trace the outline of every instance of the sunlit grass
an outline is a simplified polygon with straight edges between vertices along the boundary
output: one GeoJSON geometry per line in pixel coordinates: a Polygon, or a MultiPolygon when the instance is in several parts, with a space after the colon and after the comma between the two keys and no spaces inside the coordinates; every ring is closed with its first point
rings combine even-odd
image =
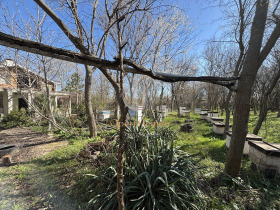
{"type": "MultiPolygon", "coordinates": [[[[280,199],[279,183],[279,179],[271,180],[264,178],[263,174],[251,170],[250,166],[251,162],[248,157],[244,157],[242,162],[241,177],[244,181],[244,185],[248,186],[246,193],[227,185],[227,180],[223,181],[225,175],[223,171],[226,158],[226,152],[225,141],[221,136],[213,134],[212,125],[204,120],[200,120],[200,115],[191,114],[191,119],[194,119],[193,126],[194,131],[191,133],[180,132],[180,125],[184,123],[186,117],[178,117],[176,112],[172,112],[163,120],[164,126],[168,126],[173,130],[177,132],[178,137],[175,143],[176,147],[192,155],[194,160],[207,182],[212,183],[211,187],[206,189],[213,202],[212,209],[222,209],[231,208],[236,204],[240,209],[247,199],[251,206],[257,208],[263,205],[267,207],[271,204],[277,209],[277,203],[280,199]],[[226,196],[232,196],[230,203],[228,203],[226,196]],[[250,186],[254,189],[252,192],[250,186]],[[268,198],[272,198],[270,202],[268,198]]],[[[0,171],[0,181],[7,178],[13,178],[20,182],[24,181],[31,182],[33,181],[28,179],[31,172],[32,174],[34,169],[39,170],[41,174],[45,174],[43,178],[46,185],[58,186],[62,184],[60,180],[64,180],[66,187],[66,193],[79,199],[83,207],[90,197],[90,190],[95,190],[88,188],[90,181],[90,177],[85,176],[85,174],[95,174],[98,169],[91,164],[89,160],[83,160],[82,162],[77,159],[77,155],[82,147],[83,149],[88,142],[104,140],[105,133],[96,138],[92,139],[84,135],[78,137],[68,136],[65,134],[59,134],[63,137],[69,138],[71,143],[68,146],[60,148],[42,157],[21,165],[16,165],[0,171]]],[[[280,142],[280,118],[276,118],[277,113],[270,112],[258,135],[263,137],[265,141],[274,142],[280,142]]],[[[253,132],[258,116],[251,114],[248,128],[249,132],[253,132]]],[[[39,201],[36,200],[34,204],[39,201]]],[[[225,118],[225,115],[221,117],[225,118]]],[[[152,120],[146,117],[150,121],[152,120]]]]}

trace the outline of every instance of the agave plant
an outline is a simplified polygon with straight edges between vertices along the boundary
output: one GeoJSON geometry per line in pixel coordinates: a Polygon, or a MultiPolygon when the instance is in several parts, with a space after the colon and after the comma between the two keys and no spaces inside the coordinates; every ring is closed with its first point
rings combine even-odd
{"type": "MultiPolygon", "coordinates": [[[[124,172],[124,197],[126,205],[126,209],[190,209],[188,208],[196,209],[200,208],[203,204],[202,194],[196,184],[195,174],[198,172],[190,160],[189,156],[183,152],[179,153],[173,146],[173,142],[176,138],[176,134],[168,128],[161,128],[155,133],[150,132],[149,129],[141,125],[128,127],[126,131],[127,147],[126,160],[124,172]]],[[[117,209],[116,179],[117,175],[116,171],[113,167],[109,167],[101,175],[97,177],[105,186],[103,193],[96,195],[90,202],[98,205],[99,209],[117,209]]]]}

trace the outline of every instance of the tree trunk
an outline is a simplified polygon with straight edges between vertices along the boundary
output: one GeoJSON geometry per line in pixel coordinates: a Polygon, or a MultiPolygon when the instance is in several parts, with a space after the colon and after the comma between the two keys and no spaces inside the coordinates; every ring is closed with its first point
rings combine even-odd
{"type": "Polygon", "coordinates": [[[280,106],[279,104],[278,111],[277,118],[280,118],[280,106]]]}
{"type": "Polygon", "coordinates": [[[253,100],[253,107],[254,115],[257,115],[257,105],[255,100],[253,100]]]}
{"type": "Polygon", "coordinates": [[[163,97],[164,89],[163,82],[161,86],[160,100],[159,108],[160,108],[163,102],[163,97]]]}
{"type": "Polygon", "coordinates": [[[116,94],[115,94],[114,109],[114,118],[118,120],[119,120],[119,105],[116,94]]]}
{"type": "Polygon", "coordinates": [[[121,114],[120,121],[120,128],[119,145],[118,154],[117,159],[118,157],[117,170],[117,181],[118,203],[119,209],[124,209],[125,204],[124,200],[123,191],[123,173],[125,160],[124,155],[126,150],[127,144],[125,137],[125,128],[126,117],[128,112],[128,108],[125,104],[123,100],[123,98],[119,98],[119,102],[121,114]]]}
{"type": "Polygon", "coordinates": [[[231,141],[229,149],[226,160],[225,171],[227,174],[233,177],[237,177],[239,174],[243,152],[244,145],[247,132],[248,123],[250,110],[250,101],[252,92],[252,88],[255,81],[258,70],[261,64],[259,60],[260,56],[260,52],[265,28],[266,21],[268,8],[268,1],[264,0],[258,0],[256,4],[256,10],[254,19],[252,25],[250,38],[248,50],[237,89],[235,101],[235,109],[233,121],[233,129],[231,141]]]}
{"type": "Polygon", "coordinates": [[[278,72],[274,76],[268,88],[264,94],[264,95],[261,101],[260,105],[260,109],[259,118],[256,126],[253,132],[256,136],[257,135],[261,127],[262,123],[266,117],[267,116],[268,108],[268,100],[269,96],[275,87],[280,77],[280,70],[278,70],[278,72]]]}
{"type": "Polygon", "coordinates": [[[262,100],[261,99],[260,110],[258,121],[254,129],[253,133],[256,135],[258,135],[258,133],[265,118],[266,118],[268,109],[267,108],[267,104],[268,96],[264,96],[262,100]]]}
{"type": "Polygon", "coordinates": [[[90,93],[92,86],[92,74],[93,72],[90,67],[91,66],[85,65],[86,72],[85,81],[85,102],[87,115],[89,131],[90,131],[90,137],[96,137],[97,135],[96,121],[95,118],[93,111],[91,99],[91,95],[90,93]]]}
{"type": "Polygon", "coordinates": [[[229,91],[229,92],[226,99],[225,104],[226,119],[225,120],[225,127],[223,137],[225,140],[226,136],[226,131],[230,130],[229,129],[230,117],[230,110],[229,106],[230,100],[232,96],[232,91],[229,91]]]}
{"type": "Polygon", "coordinates": [[[44,77],[44,81],[46,90],[47,104],[47,109],[48,125],[48,132],[51,132],[52,127],[52,123],[55,123],[55,119],[53,115],[52,110],[50,96],[48,84],[47,73],[46,66],[46,62],[44,58],[42,58],[43,69],[44,77]]]}

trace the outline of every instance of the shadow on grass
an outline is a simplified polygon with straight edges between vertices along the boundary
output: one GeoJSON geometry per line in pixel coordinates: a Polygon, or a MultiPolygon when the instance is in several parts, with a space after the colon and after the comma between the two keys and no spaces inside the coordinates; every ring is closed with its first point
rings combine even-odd
{"type": "Polygon", "coordinates": [[[185,151],[190,151],[191,154],[196,155],[202,155],[205,159],[205,157],[209,157],[213,160],[217,162],[225,163],[226,155],[226,150],[225,143],[224,143],[220,145],[212,145],[212,146],[209,144],[217,142],[217,140],[210,140],[206,141],[200,142],[196,144],[184,144],[179,148],[185,151]]]}
{"type": "Polygon", "coordinates": [[[203,137],[213,139],[213,138],[221,140],[225,140],[224,139],[222,135],[215,134],[214,132],[210,132],[206,133],[203,133],[202,135],[203,137]]]}
{"type": "Polygon", "coordinates": [[[226,158],[226,154],[227,150],[226,152],[225,142],[224,144],[218,147],[217,146],[213,147],[210,147],[209,149],[209,153],[208,153],[211,158],[212,159],[218,162],[225,163],[226,158]]]}

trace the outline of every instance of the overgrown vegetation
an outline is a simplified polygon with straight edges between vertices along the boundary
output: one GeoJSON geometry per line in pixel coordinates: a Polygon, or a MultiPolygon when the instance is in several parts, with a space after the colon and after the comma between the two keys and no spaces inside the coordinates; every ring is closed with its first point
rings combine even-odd
{"type": "MultiPolygon", "coordinates": [[[[247,156],[243,158],[241,174],[239,178],[233,179],[223,173],[226,152],[225,141],[219,136],[213,134],[211,124],[201,120],[198,115],[191,114],[191,118],[195,120],[193,124],[194,132],[190,133],[179,132],[180,124],[172,122],[177,121],[184,122],[185,118],[173,115],[164,118],[165,126],[168,122],[168,127],[159,128],[156,133],[152,127],[129,127],[126,134],[128,146],[128,151],[126,157],[124,190],[127,209],[150,209],[186,209],[190,208],[205,209],[280,209],[280,179],[277,175],[274,179],[267,179],[263,173],[250,169],[251,162],[247,156]]],[[[12,176],[20,183],[27,183],[33,185],[34,180],[29,179],[30,173],[34,168],[39,169],[47,180],[46,184],[52,184],[51,188],[46,185],[46,189],[56,190],[62,186],[66,192],[64,196],[70,196],[72,200],[77,201],[81,209],[90,208],[111,209],[116,209],[117,205],[116,192],[116,159],[115,155],[116,147],[112,146],[112,150],[107,153],[101,153],[100,157],[95,161],[88,159],[79,159],[77,155],[82,148],[89,142],[102,141],[107,135],[117,135],[117,130],[104,130],[95,138],[89,138],[86,130],[76,128],[76,135],[56,130],[55,134],[61,138],[70,140],[70,145],[24,165],[24,167],[14,166],[0,172],[1,182],[12,176]]],[[[270,113],[267,122],[268,127],[262,126],[261,134],[267,133],[267,140],[274,141],[270,133],[278,135],[277,128],[280,119],[274,117],[276,113],[270,113]]],[[[256,116],[251,116],[249,130],[253,128],[256,116]]],[[[47,203],[52,203],[56,201],[52,196],[47,203]]],[[[38,200],[31,205],[36,205],[42,201],[38,200]]],[[[36,195],[30,191],[32,196],[36,195]]],[[[58,195],[54,192],[53,196],[58,195]]]]}
{"type": "Polygon", "coordinates": [[[2,126],[5,128],[10,128],[20,126],[27,126],[31,124],[30,116],[27,113],[26,109],[22,108],[19,110],[12,110],[9,114],[5,115],[4,116],[2,120],[2,126]]]}
{"type": "MultiPolygon", "coordinates": [[[[146,128],[141,126],[137,127],[130,126],[126,131],[127,146],[126,161],[124,172],[124,196],[126,205],[126,209],[183,209],[203,207],[203,198],[196,181],[197,169],[192,163],[188,154],[176,150],[173,143],[176,138],[175,133],[167,128],[162,128],[156,133],[150,131],[146,128]]],[[[98,209],[117,209],[116,179],[117,174],[113,164],[101,171],[99,175],[95,178],[96,183],[101,183],[102,192],[94,197],[91,202],[98,205],[98,209]]]]}

